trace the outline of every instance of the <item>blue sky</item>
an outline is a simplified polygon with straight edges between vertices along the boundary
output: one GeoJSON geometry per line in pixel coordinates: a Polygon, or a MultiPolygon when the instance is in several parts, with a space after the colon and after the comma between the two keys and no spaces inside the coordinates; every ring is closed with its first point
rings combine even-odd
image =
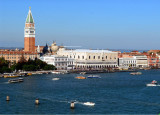
{"type": "Polygon", "coordinates": [[[44,45],[47,43],[50,45],[54,39],[60,45],[62,44],[66,46],[82,46],[82,48],[107,49],[160,49],[160,0],[0,0],[0,47],[23,47],[24,43],[24,30],[25,22],[30,6],[35,23],[36,31],[36,45],[44,45]]]}

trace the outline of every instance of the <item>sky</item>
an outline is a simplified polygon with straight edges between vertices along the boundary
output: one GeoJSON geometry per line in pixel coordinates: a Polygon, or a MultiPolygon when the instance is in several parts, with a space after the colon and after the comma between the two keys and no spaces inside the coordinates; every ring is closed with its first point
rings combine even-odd
{"type": "Polygon", "coordinates": [[[31,6],[31,11],[34,19],[36,31],[36,45],[42,45],[44,46],[47,42],[50,46],[54,40],[58,45],[71,46],[81,46],[81,48],[96,49],[139,49],[143,50],[154,49],[160,49],[160,0],[0,0],[0,47],[24,47],[24,29],[25,23],[29,9],[31,6]]]}

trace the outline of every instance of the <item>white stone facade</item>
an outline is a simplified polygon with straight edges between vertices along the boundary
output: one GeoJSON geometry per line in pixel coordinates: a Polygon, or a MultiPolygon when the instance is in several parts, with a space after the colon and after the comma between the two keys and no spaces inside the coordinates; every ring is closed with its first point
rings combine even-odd
{"type": "Polygon", "coordinates": [[[84,68],[85,70],[85,68],[100,69],[104,68],[113,67],[113,68],[118,66],[118,53],[116,52],[114,52],[106,50],[90,50],[82,49],[70,50],[60,49],[57,53],[57,55],[66,56],[71,59],[74,59],[75,60],[74,65],[75,65],[75,69],[80,69],[84,68]]]}
{"type": "Polygon", "coordinates": [[[129,67],[133,68],[137,66],[137,62],[135,57],[121,57],[123,58],[119,58],[119,67],[122,68],[129,68],[129,67]]]}
{"type": "Polygon", "coordinates": [[[47,63],[48,64],[53,65],[59,70],[66,70],[74,68],[73,67],[73,63],[74,63],[73,59],[70,59],[65,56],[51,55],[52,56],[47,55],[49,56],[44,56],[40,57],[40,61],[41,60],[47,63]]]}

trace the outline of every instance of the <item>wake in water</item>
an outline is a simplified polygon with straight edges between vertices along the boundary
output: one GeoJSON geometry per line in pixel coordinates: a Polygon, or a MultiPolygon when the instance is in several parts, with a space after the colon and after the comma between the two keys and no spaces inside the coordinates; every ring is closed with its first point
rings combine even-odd
{"type": "Polygon", "coordinates": [[[69,103],[74,102],[76,104],[78,104],[88,106],[94,106],[96,104],[92,102],[80,102],[76,100],[69,101],[65,100],[60,101],[62,100],[55,100],[48,98],[42,98],[53,102],[69,103]]]}
{"type": "Polygon", "coordinates": [[[1,84],[9,84],[9,82],[2,82],[4,83],[0,83],[1,84]]]}

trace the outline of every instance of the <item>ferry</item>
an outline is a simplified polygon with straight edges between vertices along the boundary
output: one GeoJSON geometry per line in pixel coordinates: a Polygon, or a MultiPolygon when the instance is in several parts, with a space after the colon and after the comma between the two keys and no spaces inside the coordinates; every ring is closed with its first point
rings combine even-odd
{"type": "Polygon", "coordinates": [[[18,80],[19,82],[23,82],[25,80],[23,78],[19,78],[18,80]]]}
{"type": "Polygon", "coordinates": [[[156,80],[154,80],[150,83],[145,85],[148,86],[160,86],[160,84],[158,84],[156,80]]]}
{"type": "Polygon", "coordinates": [[[11,79],[7,81],[10,83],[14,83],[23,82],[23,78],[18,78],[20,79],[11,79]]]}
{"type": "Polygon", "coordinates": [[[19,82],[18,79],[11,79],[7,81],[10,83],[18,83],[19,82]]]}
{"type": "Polygon", "coordinates": [[[86,77],[80,76],[74,78],[78,79],[86,79],[86,77]]]}

